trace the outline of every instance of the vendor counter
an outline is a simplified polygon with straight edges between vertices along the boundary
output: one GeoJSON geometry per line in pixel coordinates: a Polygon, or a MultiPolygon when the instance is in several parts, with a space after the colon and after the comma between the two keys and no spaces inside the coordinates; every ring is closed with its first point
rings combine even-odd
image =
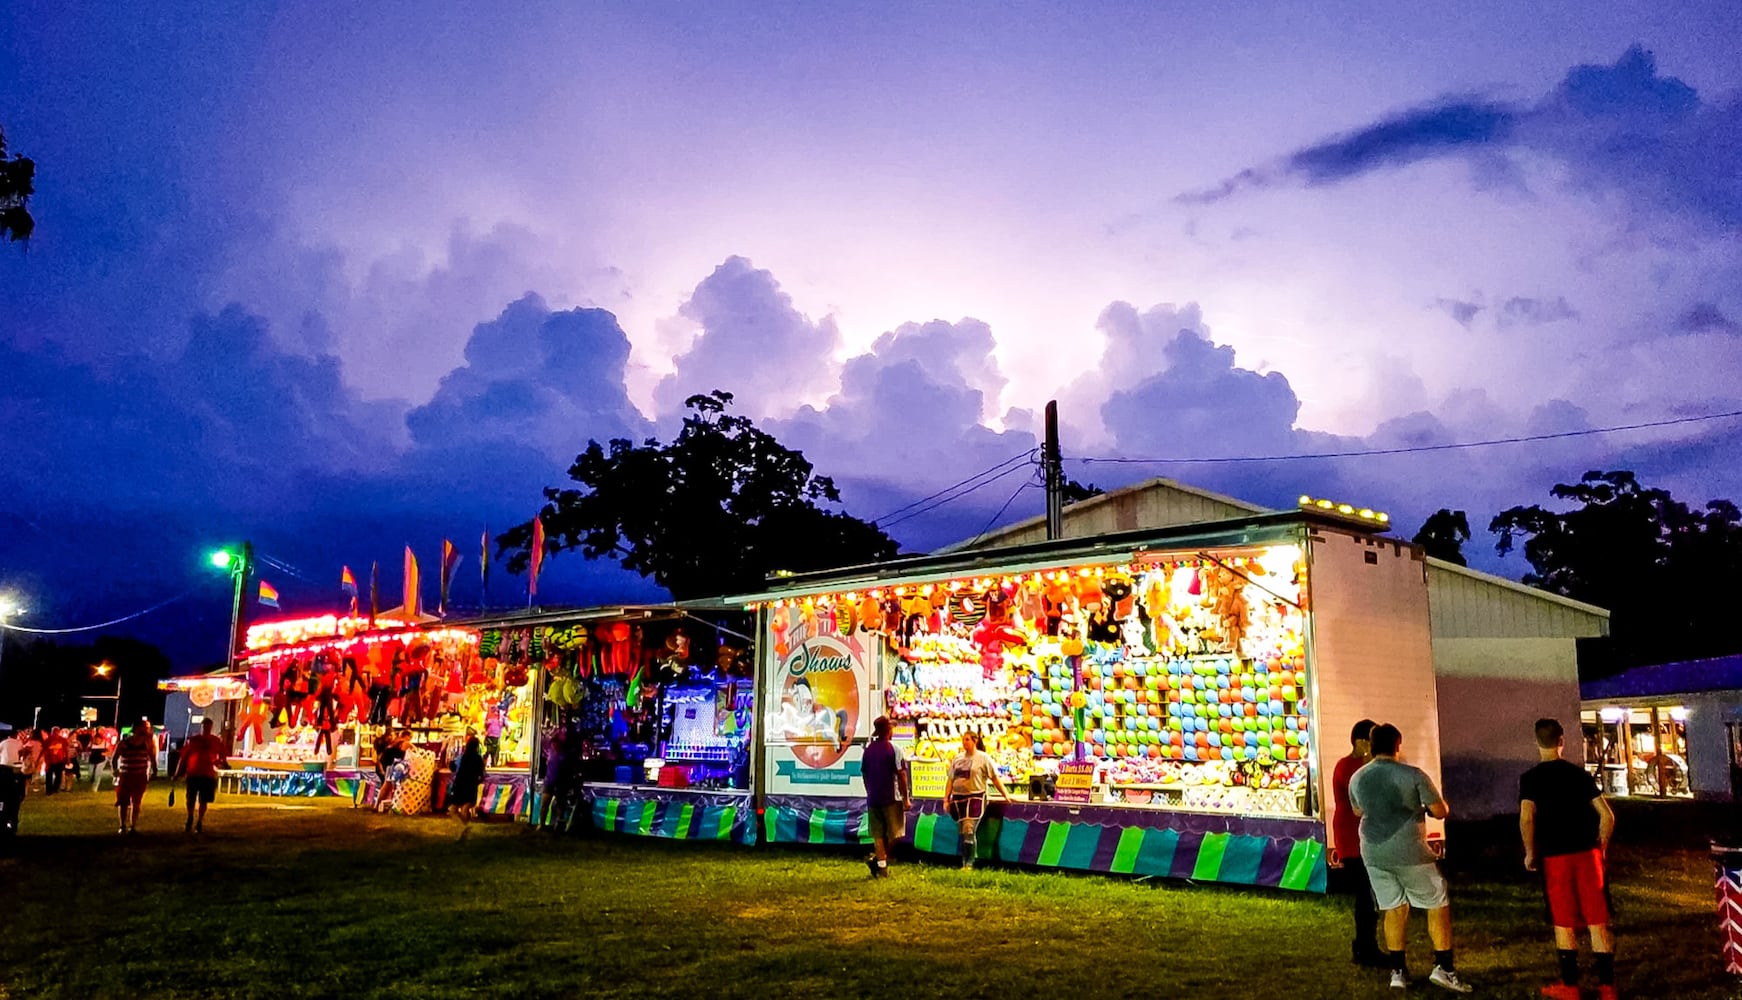
{"type": "Polygon", "coordinates": [[[756,842],[755,808],[749,791],[681,788],[617,783],[588,784],[584,791],[588,812],[596,829],[618,833],[674,839],[732,842],[748,846],[756,842]]]}
{"type": "MultiPolygon", "coordinates": [[[[980,858],[1036,867],[1259,886],[1321,893],[1326,890],[1327,866],[1323,823],[1310,818],[1258,817],[1117,805],[1019,801],[1007,803],[992,799],[977,838],[980,858]]],[[[864,800],[770,795],[764,804],[763,838],[775,843],[868,844],[864,800]]],[[[959,844],[956,825],[944,812],[942,800],[919,800],[907,815],[907,841],[920,852],[956,856],[959,844]]]]}
{"type": "MultiPolygon", "coordinates": [[[[318,762],[267,761],[231,758],[231,767],[220,771],[220,787],[228,793],[286,797],[338,796],[350,798],[355,805],[372,802],[380,780],[372,769],[326,768],[318,762]]],[[[480,788],[478,813],[520,819],[527,815],[531,806],[530,780],[525,768],[488,769],[480,788]]],[[[443,808],[449,773],[444,769],[437,771],[430,788],[433,808],[443,808]]]]}

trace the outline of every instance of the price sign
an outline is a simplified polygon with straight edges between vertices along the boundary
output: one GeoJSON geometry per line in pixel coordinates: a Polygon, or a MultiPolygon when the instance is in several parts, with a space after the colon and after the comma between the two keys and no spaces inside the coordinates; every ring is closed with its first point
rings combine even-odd
{"type": "Polygon", "coordinates": [[[916,799],[941,799],[945,796],[946,782],[946,766],[942,761],[926,760],[910,760],[910,773],[912,784],[912,796],[916,799]]]}
{"type": "Polygon", "coordinates": [[[1059,766],[1059,770],[1054,797],[1056,801],[1086,803],[1091,802],[1094,777],[1095,763],[1086,762],[1062,762],[1059,766]]]}

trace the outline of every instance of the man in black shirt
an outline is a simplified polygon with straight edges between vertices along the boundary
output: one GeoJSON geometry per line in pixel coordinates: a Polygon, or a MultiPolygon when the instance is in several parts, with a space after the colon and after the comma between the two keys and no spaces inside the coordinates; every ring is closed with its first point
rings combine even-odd
{"type": "Polygon", "coordinates": [[[1614,824],[1613,812],[1602,797],[1594,778],[1584,769],[1561,758],[1564,741],[1562,725],[1555,719],[1540,719],[1535,725],[1535,736],[1542,762],[1525,773],[1520,782],[1521,813],[1520,820],[1526,870],[1543,872],[1559,961],[1561,982],[1542,989],[1543,995],[1560,1000],[1578,1000],[1577,930],[1588,925],[1597,968],[1600,1000],[1615,1000],[1612,938],[1603,865],[1614,824]]]}

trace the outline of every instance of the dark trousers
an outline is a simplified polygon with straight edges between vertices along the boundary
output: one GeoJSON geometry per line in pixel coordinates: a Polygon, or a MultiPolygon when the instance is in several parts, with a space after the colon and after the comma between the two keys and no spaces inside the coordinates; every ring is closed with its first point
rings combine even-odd
{"type": "Polygon", "coordinates": [[[18,826],[18,811],[25,797],[26,779],[13,767],[0,766],[0,833],[15,834],[18,826]]]}
{"type": "Polygon", "coordinates": [[[1377,940],[1379,916],[1364,863],[1360,857],[1349,858],[1344,857],[1340,868],[1329,869],[1329,888],[1335,894],[1352,896],[1354,901],[1355,933],[1351,949],[1357,956],[1377,952],[1382,949],[1377,940]]]}
{"type": "Polygon", "coordinates": [[[46,794],[52,795],[60,790],[65,765],[58,763],[46,764],[46,794]]]}

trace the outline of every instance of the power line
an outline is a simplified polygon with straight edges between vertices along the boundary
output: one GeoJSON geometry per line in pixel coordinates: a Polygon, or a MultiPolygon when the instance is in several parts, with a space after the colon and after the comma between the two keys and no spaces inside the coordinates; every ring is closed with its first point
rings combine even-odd
{"type": "Polygon", "coordinates": [[[1024,491],[1038,486],[1033,481],[1021,483],[1000,508],[986,523],[981,530],[965,548],[971,548],[979,542],[992,528],[1019,495],[1024,491]]]}
{"type": "MultiPolygon", "coordinates": [[[[1032,460],[1037,450],[1032,448],[1008,458],[982,471],[950,485],[925,497],[920,498],[873,519],[870,523],[880,525],[913,508],[923,505],[994,473],[1004,470],[1023,459],[1032,460]]],[[[965,491],[963,495],[986,484],[981,483],[965,491]]],[[[1001,477],[995,475],[989,482],[1001,477]]]]}
{"type": "Polygon", "coordinates": [[[910,511],[900,516],[884,521],[879,527],[885,529],[905,521],[928,513],[1019,472],[1025,471],[1025,465],[1012,465],[996,475],[936,500],[924,506],[910,511]]]}
{"type": "Polygon", "coordinates": [[[37,628],[11,624],[0,619],[0,629],[24,633],[43,635],[69,634],[99,630],[139,618],[168,606],[193,594],[201,588],[195,587],[142,610],[102,623],[91,625],[67,628],[37,628]]]}
{"type": "Polygon", "coordinates": [[[1712,421],[1742,417],[1742,410],[1615,426],[1464,442],[1379,449],[1367,449],[1332,452],[1231,457],[1163,458],[1097,457],[1073,456],[1067,460],[1090,464],[1223,464],[1363,457],[1436,452],[1571,438],[1712,421]]]}

